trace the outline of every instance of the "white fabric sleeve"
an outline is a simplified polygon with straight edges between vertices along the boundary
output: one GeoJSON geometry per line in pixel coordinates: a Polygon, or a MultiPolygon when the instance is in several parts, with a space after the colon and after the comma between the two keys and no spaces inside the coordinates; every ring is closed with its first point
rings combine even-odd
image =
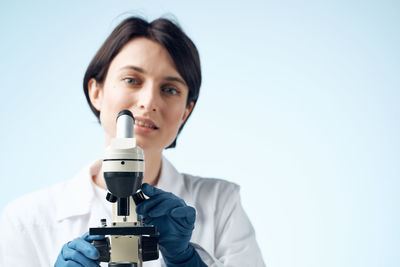
{"type": "Polygon", "coordinates": [[[209,253],[199,245],[191,242],[191,243],[196,250],[200,257],[207,266],[217,267],[221,267],[225,265],[222,263],[212,255],[209,253]]]}
{"type": "Polygon", "coordinates": [[[215,230],[215,250],[213,254],[208,252],[197,244],[192,244],[204,262],[209,266],[238,266],[265,267],[261,252],[258,246],[255,236],[255,232],[247,215],[243,209],[240,199],[239,186],[235,185],[224,188],[224,192],[220,197],[216,206],[217,210],[215,220],[216,229],[215,230]]]}
{"type": "MultiPolygon", "coordinates": [[[[3,211],[0,220],[0,266],[41,266],[41,265],[36,254],[36,249],[40,249],[35,246],[30,238],[29,234],[22,226],[18,219],[17,213],[9,204],[3,211]]],[[[21,214],[18,215],[22,216],[21,214]]]]}

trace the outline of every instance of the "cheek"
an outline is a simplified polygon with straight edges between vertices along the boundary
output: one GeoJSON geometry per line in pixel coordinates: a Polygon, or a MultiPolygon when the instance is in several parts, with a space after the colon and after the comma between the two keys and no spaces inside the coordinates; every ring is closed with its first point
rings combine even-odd
{"type": "Polygon", "coordinates": [[[116,117],[119,112],[124,109],[128,109],[132,103],[131,104],[130,98],[126,97],[126,94],[123,94],[121,90],[120,90],[114,86],[112,87],[105,88],[103,103],[101,112],[100,113],[100,121],[107,133],[114,135],[115,129],[115,123],[116,117]]]}
{"type": "Polygon", "coordinates": [[[171,127],[170,126],[172,132],[177,133],[178,130],[182,123],[182,119],[185,111],[185,109],[181,107],[178,108],[171,110],[171,108],[167,114],[167,118],[166,120],[171,127]]]}

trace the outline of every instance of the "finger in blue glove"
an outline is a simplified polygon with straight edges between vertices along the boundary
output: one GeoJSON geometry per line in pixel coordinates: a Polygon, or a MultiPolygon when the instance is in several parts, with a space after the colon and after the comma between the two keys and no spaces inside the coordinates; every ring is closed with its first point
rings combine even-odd
{"type": "Polygon", "coordinates": [[[196,213],[195,209],[189,206],[185,206],[187,207],[178,207],[171,210],[170,214],[172,218],[175,222],[179,224],[186,229],[190,229],[193,230],[194,228],[194,224],[196,217],[196,213]]]}
{"type": "Polygon", "coordinates": [[[100,235],[90,235],[86,233],[81,237],[73,240],[67,243],[63,246],[55,264],[55,267],[76,266],[80,266],[97,267],[99,266],[95,261],[100,257],[98,250],[89,242],[96,240],[101,240],[105,238],[104,236],[100,235]]]}

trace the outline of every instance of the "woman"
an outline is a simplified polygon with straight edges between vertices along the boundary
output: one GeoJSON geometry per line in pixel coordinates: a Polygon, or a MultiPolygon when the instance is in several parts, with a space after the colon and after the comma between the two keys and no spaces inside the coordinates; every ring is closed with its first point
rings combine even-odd
{"type": "MultiPolygon", "coordinates": [[[[90,107],[99,120],[106,133],[106,147],[115,135],[115,120],[119,111],[126,109],[131,111],[137,121],[134,127],[137,144],[144,150],[145,162],[144,185],[142,190],[150,198],[139,205],[136,211],[158,228],[160,235],[159,245],[162,256],[158,261],[145,262],[143,266],[264,266],[253,229],[241,205],[238,186],[223,180],[202,178],[180,173],[162,156],[163,149],[176,146],[176,138],[193,110],[199,94],[201,75],[199,57],[196,47],[177,25],[166,19],[158,19],[150,23],[132,16],[120,23],[107,39],[90,63],[84,78],[84,91],[90,107]],[[182,227],[182,219],[186,225],[182,227]]],[[[110,205],[104,198],[106,191],[101,169],[101,161],[96,161],[71,180],[23,197],[9,204],[2,215],[1,228],[3,232],[0,245],[0,266],[97,266],[98,251],[88,242],[99,237],[86,235],[89,227],[96,227],[100,219],[111,215],[110,205]]]]}

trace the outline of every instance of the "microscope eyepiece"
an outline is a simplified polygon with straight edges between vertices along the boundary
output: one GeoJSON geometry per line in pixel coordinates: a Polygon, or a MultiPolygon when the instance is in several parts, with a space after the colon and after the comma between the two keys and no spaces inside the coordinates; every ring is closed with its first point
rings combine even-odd
{"type": "Polygon", "coordinates": [[[133,138],[134,136],[134,125],[135,121],[133,116],[131,112],[128,110],[123,110],[118,113],[116,124],[116,137],[119,138],[133,138]]]}
{"type": "Polygon", "coordinates": [[[119,112],[117,116],[117,121],[119,117],[123,115],[127,115],[133,118],[134,118],[132,114],[129,110],[123,110],[119,112]]]}

